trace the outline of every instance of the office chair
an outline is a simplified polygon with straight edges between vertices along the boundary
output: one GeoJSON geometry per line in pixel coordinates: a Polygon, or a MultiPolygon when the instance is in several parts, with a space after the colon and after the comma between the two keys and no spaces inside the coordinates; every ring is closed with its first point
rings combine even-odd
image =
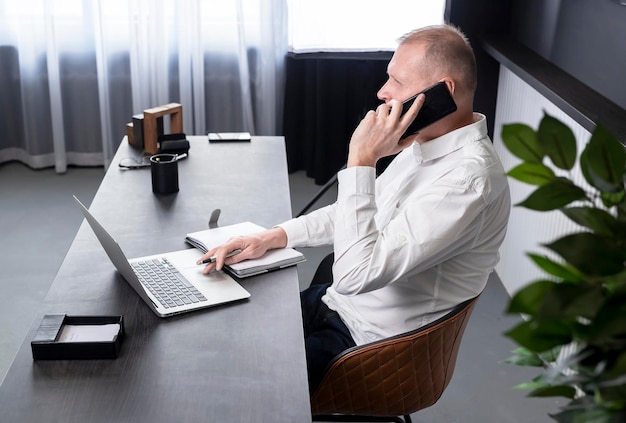
{"type": "Polygon", "coordinates": [[[421,328],[375,342],[351,348],[341,353],[330,363],[320,384],[311,397],[313,421],[342,422],[411,422],[410,414],[435,404],[441,396],[451,380],[463,334],[478,296],[460,304],[443,317],[421,328]]]}

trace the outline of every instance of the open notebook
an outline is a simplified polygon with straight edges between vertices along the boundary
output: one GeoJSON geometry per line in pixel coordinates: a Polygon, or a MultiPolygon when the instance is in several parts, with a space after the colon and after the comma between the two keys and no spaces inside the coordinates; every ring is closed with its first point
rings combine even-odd
{"type": "MultiPolygon", "coordinates": [[[[267,251],[262,257],[255,259],[247,260],[234,264],[225,266],[226,271],[240,278],[247,277],[291,266],[305,261],[306,259],[303,254],[291,248],[286,248],[282,249],[276,249],[267,251]]],[[[232,237],[237,236],[254,234],[266,230],[262,226],[249,222],[243,222],[241,223],[199,231],[190,233],[186,235],[185,241],[205,253],[211,249],[226,242],[232,237]]]]}

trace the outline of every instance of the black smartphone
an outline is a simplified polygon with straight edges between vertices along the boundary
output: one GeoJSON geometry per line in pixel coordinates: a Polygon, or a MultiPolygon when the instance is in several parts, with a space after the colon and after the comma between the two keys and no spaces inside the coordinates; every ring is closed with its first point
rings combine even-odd
{"type": "Polygon", "coordinates": [[[415,133],[429,125],[456,111],[457,107],[445,83],[443,82],[438,82],[419,93],[411,97],[403,102],[403,107],[401,115],[405,114],[411,106],[418,95],[424,93],[425,99],[421,109],[416,117],[406,130],[401,139],[415,133]]]}
{"type": "Polygon", "coordinates": [[[222,132],[218,133],[214,132],[210,132],[208,135],[208,139],[210,143],[227,142],[251,142],[251,134],[248,132],[222,132]]]}

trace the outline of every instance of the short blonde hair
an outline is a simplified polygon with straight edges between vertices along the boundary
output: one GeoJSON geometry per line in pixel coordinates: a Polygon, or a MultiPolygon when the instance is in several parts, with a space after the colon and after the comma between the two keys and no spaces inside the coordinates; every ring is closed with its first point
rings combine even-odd
{"type": "Polygon", "coordinates": [[[449,74],[461,87],[474,94],[477,83],[477,74],[475,56],[470,43],[464,33],[458,28],[449,24],[423,27],[412,31],[399,38],[400,45],[417,43],[426,46],[425,59],[421,64],[420,72],[427,74],[440,73],[449,74]]]}

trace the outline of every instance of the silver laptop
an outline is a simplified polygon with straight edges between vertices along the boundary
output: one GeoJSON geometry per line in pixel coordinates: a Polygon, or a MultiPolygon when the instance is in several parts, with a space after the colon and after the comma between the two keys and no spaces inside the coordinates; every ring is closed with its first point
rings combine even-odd
{"type": "Polygon", "coordinates": [[[203,266],[194,264],[203,254],[196,248],[131,259],[127,259],[119,245],[79,200],[74,196],[75,200],[108,256],[121,275],[133,288],[150,308],[160,317],[165,317],[247,298],[251,295],[231,277],[223,272],[211,272],[208,276],[201,273],[203,266]]]}

